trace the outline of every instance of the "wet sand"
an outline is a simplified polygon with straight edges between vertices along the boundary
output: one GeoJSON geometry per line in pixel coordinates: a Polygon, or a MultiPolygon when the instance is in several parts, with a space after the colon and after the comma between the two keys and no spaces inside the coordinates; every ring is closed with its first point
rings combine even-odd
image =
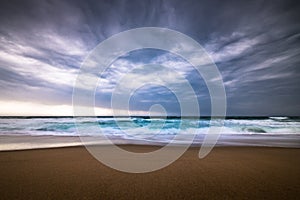
{"type": "MultiPolygon", "coordinates": [[[[117,171],[102,164],[90,155],[84,147],[68,147],[62,148],[0,152],[0,199],[110,199],[295,199],[300,197],[300,149],[286,148],[254,147],[216,147],[205,159],[198,159],[199,148],[191,148],[179,159],[169,166],[158,171],[141,174],[130,174],[117,171]]],[[[135,152],[147,152],[158,148],[153,146],[126,145],[121,147],[135,152]]]]}

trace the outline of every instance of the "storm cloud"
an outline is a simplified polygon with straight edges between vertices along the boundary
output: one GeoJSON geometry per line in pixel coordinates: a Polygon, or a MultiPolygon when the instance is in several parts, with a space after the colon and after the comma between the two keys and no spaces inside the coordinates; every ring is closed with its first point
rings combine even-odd
{"type": "MultiPolygon", "coordinates": [[[[1,2],[0,16],[0,101],[10,101],[31,102],[50,105],[71,105],[73,86],[82,63],[91,50],[104,40],[117,33],[134,28],[145,27],[162,27],[179,31],[189,36],[201,44],[214,61],[221,73],[226,90],[228,115],[299,115],[300,107],[300,26],[299,22],[300,4],[295,1],[263,1],[257,0],[249,2],[243,1],[175,1],[170,0],[162,1],[155,0],[151,1],[108,1],[101,0],[73,1],[55,0],[51,1],[35,0],[27,0],[21,1],[11,0],[1,2]]],[[[125,55],[115,62],[107,73],[102,75],[102,84],[97,93],[97,105],[106,108],[110,107],[111,94],[119,77],[127,73],[128,69],[138,64],[156,63],[173,67],[188,79],[193,87],[197,96],[204,115],[209,115],[210,100],[208,91],[200,76],[196,75],[188,63],[166,52],[146,50],[125,55]]],[[[133,96],[131,109],[136,110],[147,110],[154,103],[162,103],[174,116],[178,111],[178,103],[172,94],[164,88],[146,87],[139,91],[133,96]]],[[[142,77],[150,74],[145,71],[135,74],[142,77]]]]}

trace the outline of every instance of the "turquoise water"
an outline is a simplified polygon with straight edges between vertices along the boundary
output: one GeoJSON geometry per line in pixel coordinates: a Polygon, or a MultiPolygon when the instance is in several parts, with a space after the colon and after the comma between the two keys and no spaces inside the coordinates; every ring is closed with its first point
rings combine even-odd
{"type": "MultiPolygon", "coordinates": [[[[183,139],[182,141],[177,141],[177,143],[184,143],[184,135],[192,134],[195,135],[194,144],[201,144],[210,127],[218,126],[222,126],[221,120],[217,118],[216,119],[204,118],[181,118],[177,117],[163,118],[131,117],[123,117],[119,118],[107,117],[82,117],[78,118],[68,117],[0,117],[0,136],[5,137],[14,136],[28,136],[32,137],[37,136],[53,136],[59,138],[54,141],[58,141],[65,136],[73,136],[90,137],[103,135],[119,143],[134,144],[138,143],[143,144],[164,144],[170,142],[176,135],[181,134],[183,139]]],[[[300,117],[233,117],[224,119],[224,123],[218,143],[220,145],[252,145],[269,146],[300,147],[300,117]]],[[[0,145],[10,143],[15,140],[1,140],[0,145]]],[[[19,137],[18,144],[21,145],[22,141],[19,137]]]]}
{"type": "MultiPolygon", "coordinates": [[[[65,117],[33,117],[35,118],[2,117],[0,120],[0,134],[42,135],[65,136],[77,136],[82,134],[77,132],[76,131],[76,127],[86,128],[89,136],[99,135],[99,128],[101,128],[102,134],[108,135],[127,135],[134,132],[134,129],[144,128],[147,133],[135,133],[137,134],[174,135],[179,133],[179,131],[194,132],[197,134],[206,134],[209,127],[216,121],[221,121],[217,119],[204,118],[202,119],[192,118],[157,118],[135,117],[129,118],[97,117],[83,117],[79,118],[65,117]]],[[[260,134],[265,135],[288,134],[300,134],[300,118],[277,117],[259,118],[240,117],[238,118],[229,118],[225,120],[222,134],[232,134],[243,135],[260,134]]]]}

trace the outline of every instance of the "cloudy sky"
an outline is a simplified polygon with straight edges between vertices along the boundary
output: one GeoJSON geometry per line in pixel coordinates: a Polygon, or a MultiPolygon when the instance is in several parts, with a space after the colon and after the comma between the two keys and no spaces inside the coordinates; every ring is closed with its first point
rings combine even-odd
{"type": "MultiPolygon", "coordinates": [[[[192,1],[170,0],[135,1],[89,0],[83,1],[45,0],[1,1],[0,17],[0,115],[72,115],[72,93],[74,84],[82,62],[92,49],[109,37],[120,32],[139,27],[160,27],[172,29],[184,33],[201,44],[216,64],[222,76],[227,96],[227,115],[299,115],[300,109],[300,6],[296,1],[218,1],[212,0],[208,1],[196,0],[192,1]]],[[[100,84],[96,94],[96,106],[100,115],[110,115],[111,101],[111,95],[119,79],[136,66],[151,64],[161,64],[174,69],[190,82],[198,99],[202,115],[210,115],[210,99],[208,91],[202,79],[185,60],[171,53],[153,49],[147,49],[131,52],[122,56],[112,64],[111,68],[101,76],[100,84]]],[[[130,101],[130,109],[136,113],[145,114],[153,104],[161,104],[169,114],[175,115],[179,113],[178,101],[172,92],[166,88],[155,85],[145,85],[134,93],[130,101]]],[[[154,72],[147,69],[140,71],[136,71],[133,80],[142,81],[154,72]]]]}

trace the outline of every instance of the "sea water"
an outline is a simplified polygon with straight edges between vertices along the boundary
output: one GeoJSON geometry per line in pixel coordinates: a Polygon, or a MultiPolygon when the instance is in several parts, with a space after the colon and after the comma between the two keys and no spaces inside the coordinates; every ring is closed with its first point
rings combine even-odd
{"type": "MultiPolygon", "coordinates": [[[[206,134],[215,134],[208,132],[211,127],[218,126],[222,127],[217,145],[228,145],[233,146],[237,145],[244,146],[267,146],[290,147],[300,147],[300,117],[227,117],[224,121],[220,118],[200,117],[202,118],[188,117],[155,117],[151,118],[147,117],[79,117],[75,118],[71,117],[0,117],[0,150],[6,150],[50,147],[80,145],[79,137],[95,137],[104,136],[115,143],[124,144],[149,144],[164,145],[171,142],[178,144],[183,144],[185,135],[193,134],[195,136],[192,145],[201,145],[206,134]],[[174,141],[175,135],[181,135],[180,140],[174,141]]],[[[105,143],[105,141],[94,141],[100,144],[105,143]]]]}

